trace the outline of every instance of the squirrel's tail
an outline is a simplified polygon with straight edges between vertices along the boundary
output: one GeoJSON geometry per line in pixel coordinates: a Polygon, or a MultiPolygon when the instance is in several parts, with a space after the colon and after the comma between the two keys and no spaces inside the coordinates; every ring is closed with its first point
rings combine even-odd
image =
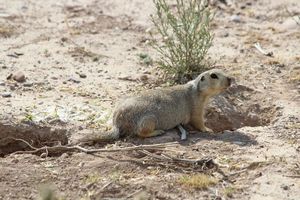
{"type": "Polygon", "coordinates": [[[75,143],[98,143],[111,142],[116,140],[119,139],[120,135],[119,129],[115,128],[114,128],[110,130],[105,132],[100,133],[98,132],[93,132],[87,133],[83,136],[81,138],[77,139],[75,143]]]}

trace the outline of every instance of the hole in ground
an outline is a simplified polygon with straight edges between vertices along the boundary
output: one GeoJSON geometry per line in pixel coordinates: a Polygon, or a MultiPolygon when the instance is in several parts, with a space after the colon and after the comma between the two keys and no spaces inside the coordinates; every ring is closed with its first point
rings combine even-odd
{"type": "Polygon", "coordinates": [[[206,125],[212,129],[216,132],[220,132],[226,130],[235,130],[242,127],[247,126],[255,127],[258,126],[265,126],[271,123],[276,115],[278,110],[272,103],[271,100],[267,100],[264,94],[242,85],[234,85],[223,94],[216,97],[210,102],[206,111],[206,125]]]}
{"type": "Polygon", "coordinates": [[[63,129],[59,129],[48,127],[44,127],[36,125],[20,124],[14,124],[10,122],[0,122],[0,156],[2,157],[13,152],[18,151],[25,150],[29,150],[27,144],[17,139],[21,139],[27,142],[31,145],[35,147],[41,147],[46,145],[48,146],[52,146],[59,143],[63,145],[68,144],[68,138],[66,132],[67,131],[63,129]]]}

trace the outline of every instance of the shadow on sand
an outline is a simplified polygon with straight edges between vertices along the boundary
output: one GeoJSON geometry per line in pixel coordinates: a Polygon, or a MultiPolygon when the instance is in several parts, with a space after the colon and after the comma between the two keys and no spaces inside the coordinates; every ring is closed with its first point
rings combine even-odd
{"type": "Polygon", "coordinates": [[[218,133],[207,133],[197,132],[189,133],[187,139],[188,140],[182,141],[180,139],[179,131],[173,129],[168,131],[164,134],[156,137],[143,139],[139,138],[131,138],[126,141],[131,142],[138,145],[139,144],[156,144],[160,143],[177,142],[184,146],[193,144],[197,142],[206,140],[209,141],[221,141],[242,146],[247,146],[256,145],[258,144],[254,137],[240,131],[225,131],[218,133]]]}

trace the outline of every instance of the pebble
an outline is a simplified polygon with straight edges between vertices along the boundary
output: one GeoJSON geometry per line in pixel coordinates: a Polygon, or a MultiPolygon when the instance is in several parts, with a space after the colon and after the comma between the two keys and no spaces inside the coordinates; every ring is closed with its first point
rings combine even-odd
{"type": "Polygon", "coordinates": [[[26,79],[25,74],[23,72],[19,71],[15,73],[12,75],[13,80],[17,81],[18,82],[24,82],[26,79]]]}
{"type": "Polygon", "coordinates": [[[281,185],[281,188],[284,190],[289,190],[289,186],[285,185],[281,185]]]}
{"type": "Polygon", "coordinates": [[[86,78],[88,76],[86,74],[80,73],[79,72],[79,77],[82,78],[86,78]]]}
{"type": "Polygon", "coordinates": [[[146,74],[144,74],[140,76],[139,79],[140,80],[143,82],[147,82],[149,78],[146,74]]]}
{"type": "Polygon", "coordinates": [[[82,167],[86,164],[84,162],[80,162],[78,165],[78,167],[82,167]]]}
{"type": "Polygon", "coordinates": [[[74,78],[69,78],[68,81],[75,83],[80,83],[80,81],[74,78]]]}
{"type": "Polygon", "coordinates": [[[275,66],[280,68],[284,68],[285,66],[285,64],[279,64],[281,63],[275,65],[275,66]]]}
{"type": "Polygon", "coordinates": [[[63,153],[60,157],[61,159],[65,159],[69,157],[69,154],[65,153],[63,153]]]}
{"type": "Polygon", "coordinates": [[[17,90],[16,89],[17,86],[10,85],[9,87],[11,91],[17,90]]]}
{"type": "Polygon", "coordinates": [[[229,35],[229,33],[227,32],[223,32],[219,35],[222,37],[228,37],[229,35]]]}
{"type": "Polygon", "coordinates": [[[281,73],[281,70],[278,66],[276,69],[276,73],[281,73]]]}
{"type": "Polygon", "coordinates": [[[4,92],[3,94],[2,92],[2,97],[7,98],[8,98],[12,96],[10,92],[4,92]]]}
{"type": "Polygon", "coordinates": [[[0,86],[5,86],[5,83],[1,81],[0,82],[0,86]]]}
{"type": "Polygon", "coordinates": [[[20,161],[16,158],[14,158],[10,161],[13,163],[18,163],[20,161]]]}
{"type": "Polygon", "coordinates": [[[241,22],[241,17],[238,15],[233,15],[230,17],[230,21],[237,22],[237,23],[241,22]]]}
{"type": "Polygon", "coordinates": [[[149,74],[150,76],[151,72],[146,70],[141,73],[145,74],[149,74]]]}
{"type": "Polygon", "coordinates": [[[131,77],[133,76],[127,75],[121,75],[117,78],[120,80],[125,80],[130,81],[135,80],[131,77]]]}
{"type": "Polygon", "coordinates": [[[23,86],[26,87],[32,87],[33,85],[33,83],[29,82],[28,83],[24,83],[23,86]]]}

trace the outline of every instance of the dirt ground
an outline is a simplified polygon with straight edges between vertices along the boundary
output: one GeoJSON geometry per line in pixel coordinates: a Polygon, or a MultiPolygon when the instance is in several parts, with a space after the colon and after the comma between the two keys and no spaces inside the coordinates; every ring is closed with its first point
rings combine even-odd
{"type": "MultiPolygon", "coordinates": [[[[28,140],[32,145],[41,146],[59,140],[62,144],[71,143],[78,137],[90,131],[102,130],[109,121],[113,108],[121,97],[149,88],[158,87],[161,72],[156,68],[157,53],[149,45],[149,30],[153,28],[149,16],[154,10],[152,1],[134,0],[89,0],[58,0],[54,1],[32,0],[0,0],[0,147],[0,199],[38,199],[42,185],[53,189],[60,199],[241,199],[296,200],[300,199],[300,29],[295,16],[300,16],[300,4],[298,0],[269,0],[211,1],[211,5],[215,12],[215,17],[212,27],[215,36],[213,45],[209,52],[209,56],[217,68],[221,68],[235,78],[236,84],[227,92],[212,101],[207,112],[207,125],[217,132],[213,134],[201,133],[189,134],[187,141],[181,142],[177,130],[171,130],[161,136],[148,139],[125,139],[105,146],[111,148],[142,144],[155,144],[169,142],[179,142],[163,153],[176,157],[190,159],[212,158],[219,166],[219,170],[208,170],[204,172],[216,181],[206,189],[199,189],[182,181],[185,176],[192,177],[199,173],[199,167],[167,165],[134,151],[89,154],[76,152],[53,156],[9,153],[29,147],[20,141],[3,141],[8,135],[28,140]],[[19,72],[25,74],[26,82],[18,82],[9,77],[19,72]],[[254,46],[258,42],[266,52],[272,52],[273,56],[262,55],[254,46]],[[152,59],[155,62],[144,61],[143,54],[152,59]]],[[[96,145],[87,148],[104,147],[96,145]]]]}

